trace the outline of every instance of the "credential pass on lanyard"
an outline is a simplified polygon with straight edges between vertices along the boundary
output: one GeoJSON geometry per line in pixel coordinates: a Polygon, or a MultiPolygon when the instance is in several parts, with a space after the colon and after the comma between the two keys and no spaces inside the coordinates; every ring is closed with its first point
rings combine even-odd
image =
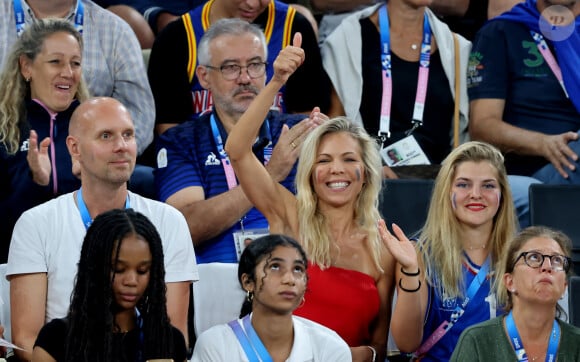
{"type": "MultiPolygon", "coordinates": [[[[13,0],[14,9],[17,35],[20,36],[24,29],[25,25],[25,16],[24,11],[22,7],[21,0],[13,0]]],[[[83,29],[84,15],[84,7],[81,0],[77,0],[77,7],[75,13],[75,27],[78,32],[82,34],[83,29]]]]}
{"type": "MultiPolygon", "coordinates": [[[[88,229],[92,223],[93,219],[91,217],[82,195],[82,187],[78,189],[77,196],[77,202],[79,210],[83,223],[84,224],[86,229],[88,229]]],[[[130,203],[128,194],[126,200],[125,205],[125,209],[126,209],[130,208],[130,203]]]]}
{"type": "Polygon", "coordinates": [[[533,38],[536,43],[538,49],[560,84],[567,98],[569,98],[568,94],[565,87],[561,70],[555,58],[549,48],[543,36],[540,34],[530,30],[530,32],[533,38]]]}
{"type": "MultiPolygon", "coordinates": [[[[519,362],[524,362],[528,361],[528,357],[526,353],[513,318],[512,311],[506,316],[506,327],[512,346],[513,347],[519,362]]],[[[555,362],[560,338],[560,327],[556,319],[554,319],[545,360],[547,362],[555,362]]]]}
{"type": "MultiPolygon", "coordinates": [[[[211,114],[210,119],[211,128],[221,161],[225,174],[228,186],[230,190],[234,188],[238,185],[236,178],[235,173],[231,164],[229,157],[225,151],[222,138],[218,128],[216,120],[214,114],[211,114]]],[[[264,162],[266,165],[269,161],[272,154],[272,145],[270,141],[270,144],[264,148],[264,162]]],[[[270,140],[272,140],[268,119],[265,122],[266,131],[270,136],[270,140]]]]}
{"type": "MultiPolygon", "coordinates": [[[[390,137],[390,123],[392,92],[392,77],[391,70],[392,68],[390,46],[390,27],[386,4],[379,9],[379,21],[382,49],[381,61],[382,67],[382,80],[383,86],[381,110],[379,136],[384,142],[384,137],[390,137]]],[[[416,95],[413,112],[413,126],[408,135],[417,127],[422,125],[427,88],[431,48],[431,32],[427,14],[424,17],[423,35],[419,65],[419,71],[416,95]]]]}

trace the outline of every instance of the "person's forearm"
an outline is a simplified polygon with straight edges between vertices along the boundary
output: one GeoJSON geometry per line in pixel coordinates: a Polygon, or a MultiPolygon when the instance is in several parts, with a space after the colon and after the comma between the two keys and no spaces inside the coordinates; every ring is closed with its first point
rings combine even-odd
{"type": "MultiPolygon", "coordinates": [[[[11,326],[12,340],[14,344],[25,350],[15,350],[16,355],[23,361],[30,361],[32,357],[32,353],[33,347],[39,332],[45,322],[47,279],[46,273],[34,273],[30,274],[25,274],[13,275],[10,279],[10,296],[11,326]]],[[[19,224],[15,229],[15,233],[18,233],[19,224]]],[[[25,225],[28,228],[32,225],[25,225]]]]}
{"type": "Polygon", "coordinates": [[[187,346],[189,346],[188,321],[188,317],[190,289],[190,282],[172,282],[166,284],[167,290],[166,294],[167,296],[167,312],[172,325],[181,331],[184,337],[187,346]]]}
{"type": "MultiPolygon", "coordinates": [[[[423,335],[423,310],[420,299],[420,289],[415,292],[409,292],[401,291],[399,287],[397,294],[397,299],[391,321],[391,333],[398,348],[404,352],[414,352],[420,345],[423,335]]],[[[417,288],[419,281],[418,277],[406,277],[400,282],[404,287],[410,290],[417,288]]],[[[424,281],[421,284],[421,288],[428,288],[424,281]]]]}
{"type": "Polygon", "coordinates": [[[191,203],[180,209],[187,220],[194,246],[202,245],[206,241],[222,233],[236,223],[250,210],[252,206],[243,192],[242,187],[238,187],[208,199],[191,203]]]}
{"type": "Polygon", "coordinates": [[[282,87],[283,83],[272,79],[259,93],[233,128],[228,137],[225,147],[225,149],[232,162],[247,155],[248,153],[252,153],[251,148],[254,141],[255,137],[268,113],[273,100],[279,89],[282,87]]]}
{"type": "Polygon", "coordinates": [[[539,147],[541,143],[540,139],[544,136],[540,133],[527,130],[509,124],[500,119],[492,118],[477,120],[479,121],[470,123],[470,135],[473,140],[480,140],[491,144],[498,148],[504,152],[514,152],[518,154],[539,156],[543,156],[539,147]]]}
{"type": "MultiPolygon", "coordinates": [[[[470,0],[433,0],[429,7],[437,14],[443,16],[464,16],[468,9],[470,0]]],[[[474,1],[482,1],[480,0],[471,0],[474,1]]]]}
{"type": "Polygon", "coordinates": [[[23,348],[23,350],[18,349],[14,349],[14,352],[20,361],[32,361],[32,352],[35,340],[35,338],[17,338],[15,335],[12,339],[14,344],[19,347],[23,348]]]}
{"type": "Polygon", "coordinates": [[[335,12],[337,13],[351,11],[361,6],[370,5],[375,2],[372,0],[311,0],[311,5],[314,10],[320,12],[335,12]]]}

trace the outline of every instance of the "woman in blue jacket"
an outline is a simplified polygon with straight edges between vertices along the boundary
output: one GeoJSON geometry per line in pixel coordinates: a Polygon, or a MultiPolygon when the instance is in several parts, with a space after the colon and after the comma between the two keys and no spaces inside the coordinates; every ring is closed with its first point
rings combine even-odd
{"type": "Polygon", "coordinates": [[[12,230],[17,219],[24,211],[59,195],[73,191],[80,186],[80,181],[73,175],[71,158],[67,150],[65,141],[68,134],[68,125],[72,113],[80,101],[88,98],[88,92],[81,76],[82,48],[81,34],[66,20],[47,19],[28,24],[15,44],[0,76],[0,82],[3,86],[0,90],[0,218],[2,226],[0,230],[0,263],[6,263],[12,230]]]}

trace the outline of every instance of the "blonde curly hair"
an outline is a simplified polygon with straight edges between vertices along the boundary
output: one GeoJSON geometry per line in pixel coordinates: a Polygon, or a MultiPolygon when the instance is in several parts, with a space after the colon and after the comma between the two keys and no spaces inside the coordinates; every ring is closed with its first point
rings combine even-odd
{"type": "MultiPolygon", "coordinates": [[[[33,61],[42,49],[46,38],[55,33],[64,32],[74,36],[82,50],[83,45],[81,35],[68,21],[61,19],[40,19],[27,26],[25,30],[14,45],[0,76],[0,112],[0,142],[5,148],[9,155],[17,152],[20,139],[19,123],[26,121],[26,100],[30,95],[30,86],[21,73],[20,58],[24,56],[33,61]]],[[[75,98],[80,101],[87,99],[89,95],[85,82],[81,77],[75,98]]]]}

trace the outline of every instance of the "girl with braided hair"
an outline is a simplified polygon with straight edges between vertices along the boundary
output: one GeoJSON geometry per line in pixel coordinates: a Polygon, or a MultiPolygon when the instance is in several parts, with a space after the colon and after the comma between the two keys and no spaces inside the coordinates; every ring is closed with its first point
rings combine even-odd
{"type": "Polygon", "coordinates": [[[116,209],[99,215],[90,226],[84,239],[72,301],[66,318],[53,320],[42,328],[36,341],[32,357],[34,361],[142,361],[153,359],[171,359],[178,361],[186,361],[186,350],[184,338],[180,331],[171,325],[166,310],[163,252],[160,236],[151,222],[143,215],[131,209],[116,209]]]}

